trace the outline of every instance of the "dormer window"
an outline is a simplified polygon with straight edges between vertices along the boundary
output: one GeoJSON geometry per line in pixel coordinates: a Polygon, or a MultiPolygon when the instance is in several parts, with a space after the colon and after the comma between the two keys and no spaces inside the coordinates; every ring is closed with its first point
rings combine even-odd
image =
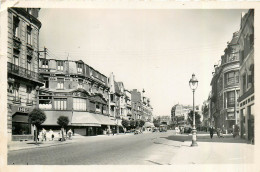
{"type": "Polygon", "coordinates": [[[27,8],[27,12],[31,15],[32,15],[32,9],[31,8],[27,8]]]}
{"type": "Polygon", "coordinates": [[[57,61],[57,70],[59,71],[63,71],[64,63],[63,61],[57,61]]]}
{"type": "Polygon", "coordinates": [[[49,68],[48,65],[48,60],[44,59],[43,61],[42,59],[42,68],[49,68]]]}
{"type": "Polygon", "coordinates": [[[79,63],[77,63],[77,72],[79,73],[83,73],[83,64],[79,63]]]}

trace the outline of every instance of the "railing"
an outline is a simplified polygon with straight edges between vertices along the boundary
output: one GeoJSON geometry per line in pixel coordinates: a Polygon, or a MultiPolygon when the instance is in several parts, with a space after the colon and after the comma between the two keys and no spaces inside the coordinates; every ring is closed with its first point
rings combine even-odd
{"type": "Polygon", "coordinates": [[[33,101],[31,99],[27,99],[26,104],[27,105],[33,105],[33,101]]]}
{"type": "Polygon", "coordinates": [[[21,97],[15,97],[14,96],[13,101],[15,104],[20,104],[21,102],[21,97]]]}
{"type": "Polygon", "coordinates": [[[19,66],[11,63],[9,61],[8,63],[8,72],[16,74],[20,76],[25,77],[29,79],[33,79],[43,82],[43,80],[41,76],[37,73],[29,70],[25,68],[19,66]]]}

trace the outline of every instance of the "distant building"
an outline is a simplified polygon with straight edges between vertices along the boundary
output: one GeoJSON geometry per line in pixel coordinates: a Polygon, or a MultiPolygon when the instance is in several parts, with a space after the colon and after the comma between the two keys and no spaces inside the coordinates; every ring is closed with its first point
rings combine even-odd
{"type": "MultiPolygon", "coordinates": [[[[188,114],[193,110],[193,106],[187,105],[186,105],[177,104],[173,106],[171,110],[171,119],[175,125],[184,125],[188,123],[187,121],[188,117],[188,114]]],[[[201,115],[201,110],[200,106],[196,106],[194,107],[195,111],[196,112],[201,115]]]]}
{"type": "Polygon", "coordinates": [[[33,108],[37,107],[37,99],[38,87],[43,85],[43,81],[39,75],[38,70],[39,32],[41,27],[41,23],[38,19],[39,8],[8,8],[8,33],[6,33],[8,38],[7,61],[7,80],[8,84],[7,93],[7,113],[8,111],[7,124],[8,140],[32,139],[33,135],[32,131],[33,131],[32,125],[28,123],[28,116],[29,112],[31,112],[33,108]]]}
{"type": "Polygon", "coordinates": [[[137,119],[141,119],[142,117],[142,105],[141,94],[137,89],[133,89],[131,92],[131,96],[132,110],[132,119],[136,120],[137,119]]]}

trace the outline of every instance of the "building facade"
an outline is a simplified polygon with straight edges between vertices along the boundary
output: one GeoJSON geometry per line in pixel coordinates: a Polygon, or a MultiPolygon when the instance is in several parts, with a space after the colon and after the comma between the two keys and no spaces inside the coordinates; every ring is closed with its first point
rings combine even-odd
{"type": "Polygon", "coordinates": [[[60,128],[57,123],[58,116],[67,116],[69,119],[69,124],[68,128],[71,128],[75,134],[91,136],[105,133],[105,131],[111,127],[116,125],[114,118],[109,115],[109,89],[107,77],[82,61],[59,60],[53,59],[40,58],[39,65],[39,71],[44,81],[44,86],[40,88],[39,97],[39,108],[44,110],[47,117],[46,121],[41,125],[46,129],[51,129],[55,130],[60,128]]]}
{"type": "Polygon", "coordinates": [[[234,125],[238,123],[239,119],[237,101],[240,89],[239,84],[239,48],[237,43],[239,32],[235,32],[233,35],[232,40],[228,43],[223,56],[221,56],[221,62],[219,65],[215,65],[212,79],[211,84],[212,88],[211,95],[210,110],[214,119],[214,124],[213,124],[216,128],[220,128],[228,132],[232,132],[234,125]]]}
{"type": "Polygon", "coordinates": [[[254,139],[254,121],[255,117],[254,108],[254,91],[255,93],[254,86],[254,10],[249,10],[246,14],[241,17],[240,32],[238,40],[240,53],[240,69],[239,73],[240,83],[240,93],[238,101],[239,103],[240,125],[240,133],[241,137],[250,140],[254,139]]]}
{"type": "Polygon", "coordinates": [[[32,8],[8,8],[8,29],[7,66],[7,80],[8,84],[7,95],[8,118],[7,125],[8,136],[8,140],[33,139],[32,126],[28,121],[28,116],[29,112],[31,112],[33,108],[37,107],[37,98],[38,88],[43,85],[43,81],[38,73],[38,62],[39,40],[39,32],[41,27],[41,23],[38,19],[38,14],[40,9],[32,8]]]}

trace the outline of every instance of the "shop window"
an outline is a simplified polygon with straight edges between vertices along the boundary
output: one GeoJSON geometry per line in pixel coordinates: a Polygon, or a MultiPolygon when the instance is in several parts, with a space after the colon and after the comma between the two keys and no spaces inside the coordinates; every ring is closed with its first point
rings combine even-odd
{"type": "Polygon", "coordinates": [[[24,135],[31,134],[31,125],[27,123],[19,122],[12,122],[12,135],[24,135]]]}
{"type": "Polygon", "coordinates": [[[57,70],[59,71],[63,71],[64,66],[64,62],[62,61],[57,61],[57,70]]]}
{"type": "Polygon", "coordinates": [[[54,106],[55,110],[66,110],[67,108],[67,99],[65,98],[54,98],[54,106]]]}
{"type": "Polygon", "coordinates": [[[32,28],[29,26],[27,26],[27,44],[32,45],[32,28]]]}
{"type": "Polygon", "coordinates": [[[20,21],[17,17],[13,17],[13,35],[18,38],[19,38],[19,23],[20,21]]]}
{"type": "Polygon", "coordinates": [[[57,89],[64,89],[64,78],[58,78],[57,81],[57,89]]]}
{"type": "Polygon", "coordinates": [[[76,110],[82,111],[86,111],[86,99],[78,98],[73,98],[73,109],[76,110]]]}

